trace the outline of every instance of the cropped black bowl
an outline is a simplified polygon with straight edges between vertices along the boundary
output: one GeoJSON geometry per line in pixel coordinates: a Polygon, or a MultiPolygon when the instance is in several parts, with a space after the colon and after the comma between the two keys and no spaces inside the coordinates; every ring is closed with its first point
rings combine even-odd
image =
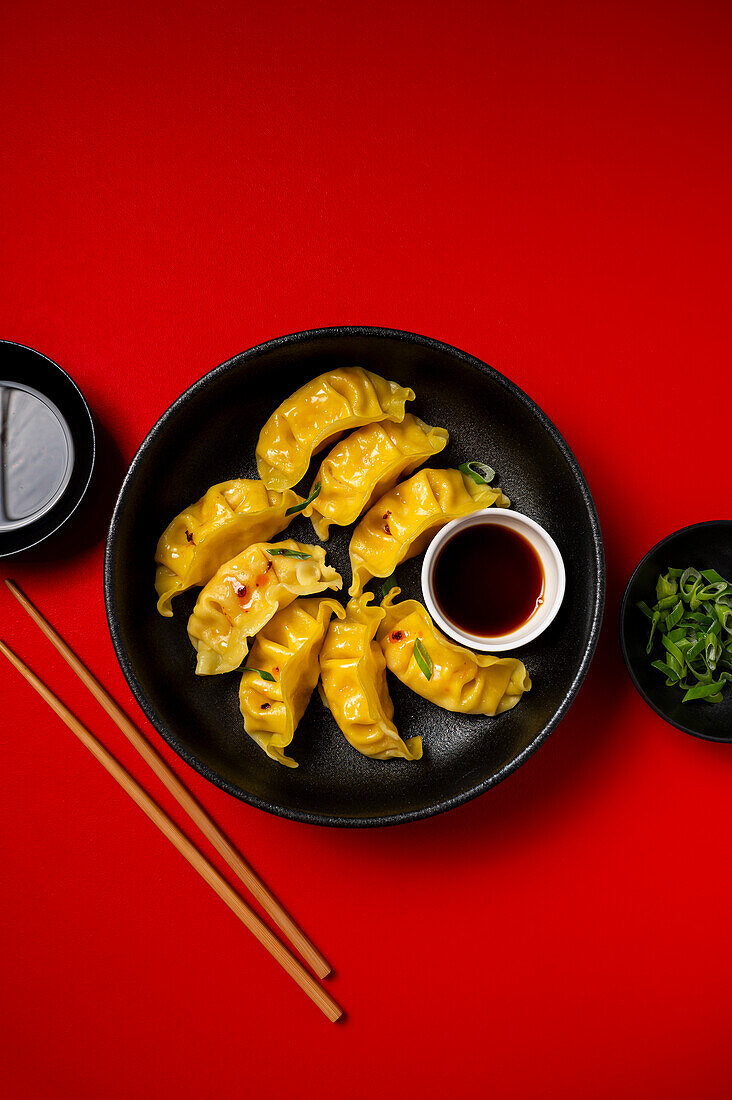
{"type": "Polygon", "coordinates": [[[30,387],[44,395],[54,403],[66,422],[74,444],[74,460],[68,483],[56,502],[36,520],[18,528],[0,531],[0,559],[35,548],[60,531],[77,512],[88,491],[95,463],[96,451],[95,430],[90,410],[80,390],[64,370],[41,353],[23,345],[0,339],[0,382],[17,382],[30,387]]]}
{"type": "Polygon", "coordinates": [[[707,740],[732,743],[732,685],[728,685],[720,703],[712,704],[701,701],[681,703],[683,693],[678,687],[666,687],[664,676],[650,665],[658,654],[646,655],[646,647],[650,629],[648,620],[636,606],[642,599],[651,606],[656,602],[655,587],[659,575],[671,568],[684,568],[692,566],[700,570],[714,568],[725,578],[732,578],[732,520],[720,520],[694,524],[673,533],[662,540],[647,553],[636,568],[626,587],[621,606],[619,623],[621,648],[626,665],[637,690],[650,707],[665,720],[682,731],[707,740]]]}
{"type": "MultiPolygon", "coordinates": [[[[142,708],[163,737],[181,757],[218,786],[250,804],[286,817],[319,824],[360,826],[395,824],[447,810],[485,791],[515,770],[549,735],[567,711],[587,671],[600,629],[604,595],[604,564],[601,534],[591,496],[575,459],[553,424],[522,391],[486,364],[450,346],[410,333],[375,328],[349,327],[304,332],[276,339],[238,355],[201,379],[173,404],[145,439],[124,482],[112,519],[105,564],[105,590],[110,630],[121,666],[142,708]],[[429,423],[448,427],[452,440],[430,465],[447,468],[472,459],[484,459],[497,469],[498,481],[515,506],[547,528],[559,545],[567,570],[567,599],[551,628],[521,652],[535,685],[513,710],[497,718],[462,716],[435,707],[390,678],[398,728],[404,738],[420,732],[425,739],[422,762],[367,760],[347,743],[315,692],[291,749],[300,766],[292,770],[272,762],[246,734],[238,709],[239,674],[196,678],[186,623],[198,593],[192,591],[174,600],[174,619],[162,619],[155,608],[153,555],[160,532],[181,509],[198,499],[210,485],[234,477],[257,477],[254,453],[259,431],[276,406],[298,387],[329,368],[360,365],[415,389],[414,411],[429,423]]],[[[344,575],[344,594],[349,584],[348,544],[352,528],[331,528],[327,559],[344,575]]],[[[397,569],[404,596],[420,596],[418,557],[397,569]]],[[[299,541],[315,542],[311,523],[298,516],[286,533],[299,541]]],[[[319,455],[302,485],[309,486],[323,454],[319,455]]]]}

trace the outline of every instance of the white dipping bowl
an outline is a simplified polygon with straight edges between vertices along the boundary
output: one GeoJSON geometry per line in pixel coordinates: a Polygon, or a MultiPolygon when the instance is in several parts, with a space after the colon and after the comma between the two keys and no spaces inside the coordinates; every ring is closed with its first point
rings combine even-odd
{"type": "Polygon", "coordinates": [[[445,634],[468,648],[485,652],[501,652],[514,649],[533,640],[547,628],[557,615],[565,593],[566,575],[563,560],[556,544],[546,530],[533,520],[513,510],[489,508],[455,520],[441,529],[431,542],[424,557],[421,575],[423,597],[432,617],[445,634]],[[498,524],[512,529],[527,539],[539,556],[544,574],[543,602],[523,625],[512,632],[493,637],[475,635],[462,630],[444,617],[434,597],[433,580],[435,562],[442,547],[458,530],[481,524],[498,524]]]}

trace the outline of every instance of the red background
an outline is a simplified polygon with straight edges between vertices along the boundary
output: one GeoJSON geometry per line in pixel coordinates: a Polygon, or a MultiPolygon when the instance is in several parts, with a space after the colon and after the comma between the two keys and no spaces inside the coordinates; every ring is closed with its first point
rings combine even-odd
{"type": "MultiPolygon", "coordinates": [[[[729,1038],[732,749],[689,738],[663,723],[636,695],[619,658],[615,623],[623,583],[652,543],[682,524],[730,515],[730,7],[722,2],[532,3],[420,2],[58,3],[3,5],[0,336],[36,346],[69,370],[95,409],[103,443],[97,507],[82,550],[54,561],[4,563],[146,731],[107,637],[101,586],[103,533],[122,471],[150,426],[183,388],[230,355],[278,334],[331,323],[368,323],[420,331],[474,352],[526,389],[557,423],[584,468],[604,526],[609,580],[604,632],[590,675],[569,715],[543,748],[505,784],[451,814],[391,830],[329,830],[278,820],[228,798],[163,750],[336,965],[331,989],[349,1013],[343,1025],[329,1025],[10,667],[0,666],[2,749],[3,1083],[14,1097],[395,1097],[487,1094],[502,1097],[729,1097],[729,1038]]],[[[0,594],[0,630],[140,777],[135,756],[4,590],[0,594]]]]}

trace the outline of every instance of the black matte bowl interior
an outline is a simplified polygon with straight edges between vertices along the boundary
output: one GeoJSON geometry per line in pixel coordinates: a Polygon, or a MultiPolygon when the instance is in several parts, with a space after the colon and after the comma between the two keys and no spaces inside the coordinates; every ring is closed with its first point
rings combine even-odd
{"type": "Polygon", "coordinates": [[[732,685],[727,684],[721,703],[710,704],[703,701],[681,702],[683,693],[678,687],[666,687],[664,676],[650,665],[660,655],[656,648],[650,657],[645,653],[651,624],[636,605],[643,599],[650,607],[656,603],[655,587],[659,575],[671,568],[684,568],[692,566],[700,570],[714,568],[726,579],[732,578],[732,521],[721,520],[694,524],[669,535],[650,550],[636,568],[627,585],[621,606],[619,626],[621,646],[626,665],[635,686],[648,705],[670,724],[685,732],[704,739],[721,742],[732,742],[732,685]]]}
{"type": "MultiPolygon", "coordinates": [[[[73,443],[73,464],[67,484],[53,505],[35,520],[23,526],[0,531],[0,558],[17,554],[37,546],[58,532],[77,511],[89,488],[96,457],[95,431],[89,407],[77,386],[65,371],[45,356],[29,347],[8,341],[0,341],[0,383],[19,383],[32,388],[51,400],[64,420],[73,443]]],[[[4,477],[3,460],[0,455],[0,472],[4,477]]],[[[3,433],[0,431],[0,445],[4,446],[3,433]]]]}
{"type": "MultiPolygon", "coordinates": [[[[144,441],[123,484],[110,528],[105,565],[105,588],[109,625],[121,666],[142,708],[166,741],[201,774],[244,801],[289,818],[329,825],[389,825],[436,813],[468,800],[504,778],[544,741],[566,712],[589,666],[600,627],[604,595],[604,563],[601,536],[592,498],[576,461],[552,423],[516,386],[484,363],[445,344],[408,333],[362,327],[317,330],[280,338],[245,352],[206,375],[171,406],[144,441]],[[490,462],[513,505],[543,525],[557,541],[567,569],[567,597],[553,626],[521,652],[535,685],[515,709],[497,718],[459,716],[435,707],[389,678],[401,736],[424,734],[423,761],[372,761],[362,756],[347,743],[315,692],[291,749],[300,766],[292,770],[274,763],[246,736],[237,707],[239,674],[196,678],[194,653],[186,635],[186,622],[197,596],[193,591],[174,600],[174,619],[162,619],[155,610],[153,555],[160,532],[181,509],[198,499],[210,485],[233,477],[257,477],[254,452],[260,428],[277,405],[303,383],[327,369],[358,364],[415,389],[418,398],[410,408],[426,421],[449,428],[451,443],[431,464],[447,468],[475,458],[490,462]]],[[[327,557],[344,575],[344,594],[350,581],[347,551],[351,528],[332,528],[327,557]]],[[[420,556],[397,570],[404,596],[420,597],[420,556]]],[[[298,516],[286,534],[301,541],[316,542],[310,522],[298,516]]],[[[309,487],[321,453],[302,484],[309,487]]]]}

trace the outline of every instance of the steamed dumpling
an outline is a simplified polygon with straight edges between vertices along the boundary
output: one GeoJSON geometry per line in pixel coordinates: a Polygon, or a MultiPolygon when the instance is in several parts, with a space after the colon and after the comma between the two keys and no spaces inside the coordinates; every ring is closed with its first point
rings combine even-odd
{"type": "Polygon", "coordinates": [[[416,474],[381,497],[364,516],[353,533],[349,550],[353,579],[349,592],[351,596],[359,595],[368,581],[373,577],[388,578],[398,565],[423,551],[438,530],[454,519],[491,506],[508,507],[511,502],[500,490],[485,483],[479,483],[455,469],[426,469],[416,474]]]}
{"type": "Polygon", "coordinates": [[[384,656],[373,638],[385,613],[382,608],[366,606],[373,597],[370,592],[348,603],[344,621],[332,621],[320,654],[320,672],[325,700],[343,734],[352,746],[365,756],[381,760],[396,757],[416,761],[422,757],[422,737],[413,737],[405,742],[399,735],[393,721],[394,707],[387,688],[384,656]]]}
{"type": "Polygon", "coordinates": [[[302,504],[302,499],[290,490],[281,493],[267,490],[259,479],[237,479],[213,485],[198,502],[184,510],[168,525],[157,545],[155,560],[158,564],[155,581],[158,598],[157,608],[162,616],[172,617],[171,601],[174,597],[192,587],[205,584],[223,564],[255,542],[268,541],[292,522],[287,510],[302,504]]]}
{"type": "Polygon", "coordinates": [[[326,541],[330,524],[344,526],[354,523],[371,504],[396,485],[400,478],[413,471],[446,446],[450,435],[445,429],[428,425],[412,414],[407,414],[401,423],[384,422],[363,426],[337,443],[321,465],[314,482],[321,486],[318,496],[304,511],[305,516],[310,516],[318,538],[326,541]]]}
{"type": "Polygon", "coordinates": [[[389,381],[361,367],[349,367],[329,371],[308,382],[283,402],[268,419],[261,431],[256,449],[257,464],[260,476],[267,488],[282,491],[296,485],[306,474],[312,456],[337,437],[362,425],[387,420],[399,422],[404,418],[406,401],[415,399],[414,391],[389,381]]]}
{"type": "Polygon", "coordinates": [[[480,655],[453,643],[437,629],[425,607],[416,600],[407,600],[395,605],[392,601],[401,591],[394,587],[382,603],[385,615],[379,627],[377,638],[384,655],[387,668],[414,692],[444,709],[469,714],[496,715],[511,709],[532,686],[524,664],[516,658],[484,654],[480,655]],[[428,677],[414,653],[416,640],[421,640],[427,655],[428,677]]]}
{"type": "Polygon", "coordinates": [[[342,579],[335,569],[325,564],[325,549],[285,539],[277,544],[256,543],[223,565],[201,591],[188,623],[189,638],[197,653],[196,674],[201,675],[222,674],[238,668],[248,653],[248,639],[258,633],[280,608],[287,607],[300,595],[313,595],[328,589],[339,590],[342,586],[342,579]]]}
{"type": "Polygon", "coordinates": [[[247,734],[274,760],[293,769],[299,765],[283,751],[292,743],[295,730],[304,713],[319,677],[319,655],[327,628],[333,614],[343,619],[345,612],[341,604],[330,598],[298,599],[277,612],[256,636],[246,662],[239,690],[239,702],[247,734]],[[261,672],[268,674],[272,679],[261,676],[261,672]]]}

